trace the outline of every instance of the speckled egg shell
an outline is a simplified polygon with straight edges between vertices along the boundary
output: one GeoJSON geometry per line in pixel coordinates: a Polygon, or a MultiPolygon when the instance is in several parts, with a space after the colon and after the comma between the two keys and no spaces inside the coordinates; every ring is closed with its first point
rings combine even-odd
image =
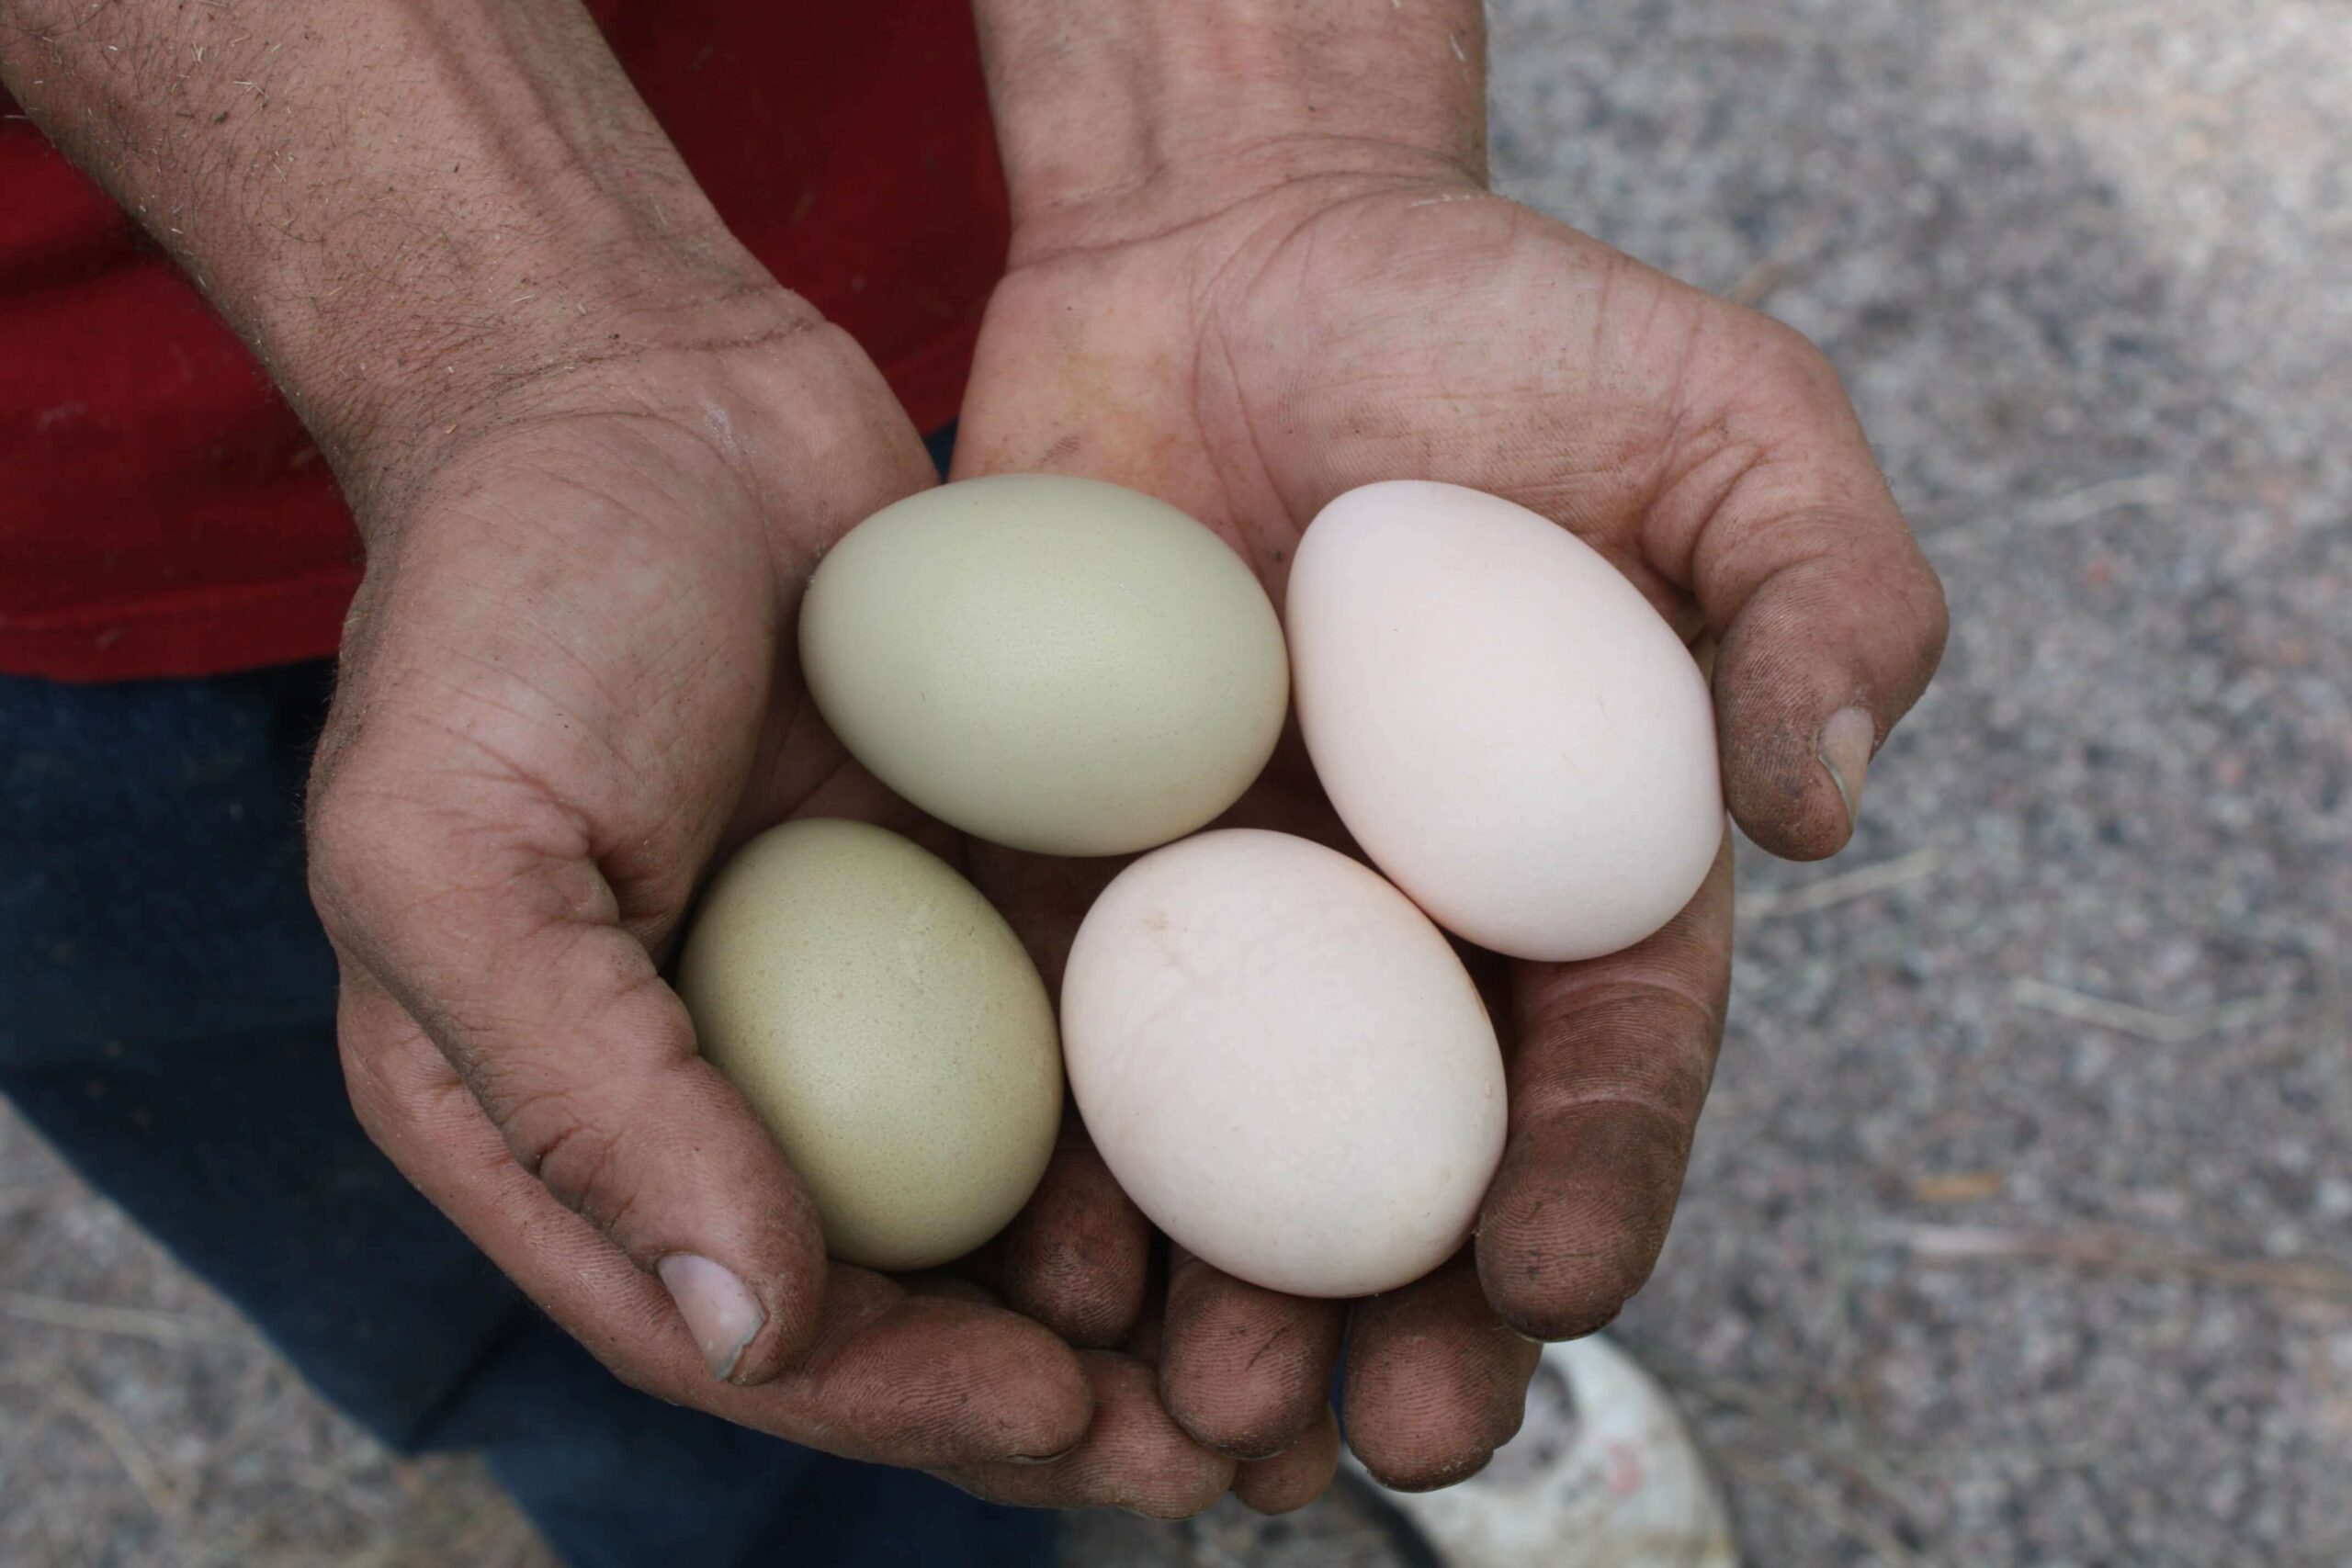
{"type": "Polygon", "coordinates": [[[801,612],[799,644],[805,676],[824,718],[856,758],[899,794],[954,827],[1012,848],[1073,856],[1129,852],[1168,841],[1206,823],[1248,788],[1272,750],[1286,712],[1288,671],[1278,617],[1250,569],[1208,528],[1159,500],[1102,481],[1034,474],[969,479],[910,496],[875,514],[834,545],[813,577],[801,612]]]}
{"type": "Polygon", "coordinates": [[[716,876],[697,912],[680,961],[679,986],[705,1055],[740,1088],[769,1126],[812,1193],[833,1257],[881,1269],[934,1266],[971,1250],[1003,1227],[1034,1190],[1054,1146],[1062,1100],[1062,1076],[1049,998],[1032,961],[1006,922],[972,886],[939,859],[899,835],[865,823],[810,818],[777,827],[748,842],[716,876]]]}

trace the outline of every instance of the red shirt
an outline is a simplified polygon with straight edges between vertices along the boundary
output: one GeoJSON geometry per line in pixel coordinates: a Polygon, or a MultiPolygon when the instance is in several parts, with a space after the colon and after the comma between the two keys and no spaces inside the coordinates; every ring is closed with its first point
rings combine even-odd
{"type": "MultiPolygon", "coordinates": [[[[357,576],[358,543],[324,462],[250,355],[178,270],[0,94],[0,671],[85,681],[209,673],[331,654],[357,576]]],[[[768,268],[860,339],[923,430],[951,420],[959,401],[979,314],[1007,248],[1006,205],[966,0],[870,0],[856,6],[747,0],[590,0],[616,52],[723,217],[768,268]]]]}

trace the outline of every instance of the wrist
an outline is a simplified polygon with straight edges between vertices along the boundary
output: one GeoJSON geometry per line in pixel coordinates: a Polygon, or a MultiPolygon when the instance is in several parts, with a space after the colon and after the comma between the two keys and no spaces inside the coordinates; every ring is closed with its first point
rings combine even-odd
{"type": "Polygon", "coordinates": [[[479,544],[482,517],[465,499],[486,481],[583,486],[581,515],[595,515],[599,499],[651,493],[668,545],[683,548],[697,530],[750,526],[763,536],[780,581],[799,581],[835,537],[875,510],[935,480],[931,457],[888,385],[857,342],[797,296],[772,284],[706,297],[681,293],[596,313],[594,332],[501,342],[515,357],[453,359],[432,398],[384,399],[373,423],[337,456],[337,472],[374,566],[420,532],[454,531],[479,544]]]}
{"type": "Polygon", "coordinates": [[[481,292],[480,306],[456,311],[404,310],[390,297],[340,321],[270,322],[256,333],[266,362],[354,497],[391,488],[407,473],[431,470],[436,450],[542,413],[674,401],[665,389],[688,361],[716,367],[739,351],[805,335],[826,325],[815,309],[753,265],[742,272],[687,264],[660,254],[602,249],[584,258],[552,246],[534,258],[511,254],[494,283],[468,270],[464,287],[481,292]]]}
{"type": "Polygon", "coordinates": [[[1289,186],[1444,185],[1483,188],[1486,179],[1483,7],[1474,0],[1440,0],[1391,9],[1329,0],[1211,0],[1175,7],[1134,0],[978,0],[983,51],[1013,211],[1015,265],[1060,250],[1129,241],[1199,222],[1289,186]]]}
{"type": "Polygon", "coordinates": [[[511,54],[481,52],[447,65],[460,85],[417,107],[418,141],[436,149],[447,167],[388,169],[401,194],[374,208],[354,203],[328,215],[290,196],[278,214],[264,210],[256,242],[209,260],[198,276],[240,328],[338,468],[432,427],[461,423],[478,406],[639,355],[818,324],[815,310],[789,292],[734,238],[689,173],[622,85],[602,82],[552,116],[529,98],[534,66],[511,54]]]}

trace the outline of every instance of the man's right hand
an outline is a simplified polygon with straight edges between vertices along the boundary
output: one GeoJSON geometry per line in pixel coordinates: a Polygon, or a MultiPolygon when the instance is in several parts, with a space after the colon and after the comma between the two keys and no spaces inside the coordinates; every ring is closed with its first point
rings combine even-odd
{"type": "Polygon", "coordinates": [[[696,1055],[692,1027],[658,970],[703,868],[729,844],[801,808],[874,814],[888,806],[845,761],[814,718],[790,658],[794,604],[821,543],[879,505],[932,481],[926,454],[878,377],[849,341],[778,289],[763,313],[731,306],[725,346],[652,351],[528,379],[470,404],[458,429],[432,432],[354,488],[370,549],[310,799],[313,892],[343,964],[342,1051],[360,1119],[405,1172],[558,1320],[638,1386],[855,1456],[922,1465],[1061,1451],[1085,1433],[1091,1402],[1078,1362],[1054,1337],[1012,1314],[958,1300],[914,1296],[882,1277],[827,1265],[811,1204],[783,1155],[737,1092],[696,1055]]]}
{"type": "Polygon", "coordinates": [[[355,489],[370,544],[368,572],[347,627],[338,690],[315,765],[310,810],[313,892],[342,963],[341,1051],[359,1118],[396,1163],[547,1311],[634,1386],[837,1453],[897,1465],[962,1469],[1080,1451],[1049,1500],[1190,1511],[1226,1485],[1231,1465],[1190,1443],[1160,1412],[1151,1379],[1122,1358],[1087,1356],[958,1281],[905,1282],[827,1260],[808,1196],[741,1094],[697,1055],[689,1019],[659,973],[704,867],[754,831],[796,814],[847,815],[899,822],[911,814],[846,758],[815,715],[795,667],[793,628],[800,590],[823,545],[883,504],[933,482],[929,458],[877,374],[848,338],[778,291],[728,306],[720,342],[567,367],[476,401],[458,430],[429,433],[355,489]]]}

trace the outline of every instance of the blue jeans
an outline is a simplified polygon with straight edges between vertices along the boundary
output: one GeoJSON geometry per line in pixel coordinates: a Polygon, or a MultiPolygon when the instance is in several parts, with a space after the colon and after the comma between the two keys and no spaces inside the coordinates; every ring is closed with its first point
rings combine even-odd
{"type": "Polygon", "coordinates": [[[307,760],[329,696],[330,667],[312,664],[209,679],[82,687],[0,676],[0,1088],[65,1158],[245,1313],[318,1389],[382,1440],[401,1450],[478,1449],[559,1552],[580,1568],[763,1563],[1025,1568],[1052,1560],[1053,1516],[991,1507],[920,1474],[838,1461],[629,1391],[538,1313],[372,1147],[347,1108],[334,1045],[334,962],[305,894],[299,813],[307,760]]]}

